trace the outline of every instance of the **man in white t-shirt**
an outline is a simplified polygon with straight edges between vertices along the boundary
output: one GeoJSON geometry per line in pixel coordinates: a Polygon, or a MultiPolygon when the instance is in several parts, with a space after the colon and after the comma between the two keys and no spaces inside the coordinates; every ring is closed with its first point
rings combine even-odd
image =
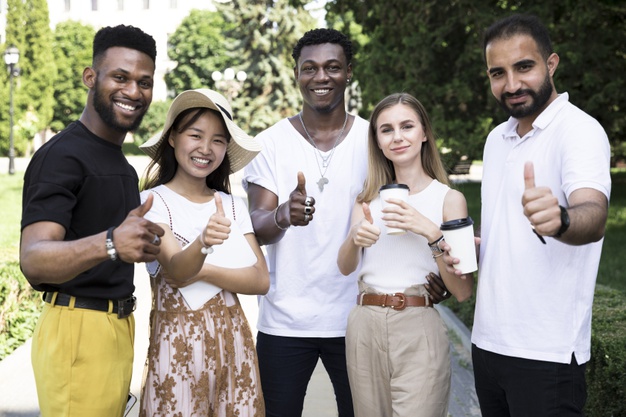
{"type": "Polygon", "coordinates": [[[557,94],[553,79],[560,58],[553,50],[547,29],[536,17],[525,15],[514,15],[494,23],[485,33],[484,52],[492,94],[511,117],[489,133],[484,151],[480,260],[476,307],[472,338],[476,389],[483,417],[518,416],[582,416],[586,397],[585,364],[590,359],[591,310],[610,196],[610,149],[606,133],[597,121],[569,102],[567,93],[557,94]]]}
{"type": "MultiPolygon", "coordinates": [[[[367,167],[367,120],[346,113],[344,94],[352,76],[351,58],[352,54],[351,42],[341,33],[332,29],[315,29],[306,33],[295,46],[292,54],[296,64],[294,72],[303,100],[302,110],[298,115],[283,119],[257,136],[264,149],[245,169],[243,182],[248,194],[251,216],[257,239],[266,246],[271,284],[268,294],[260,298],[257,343],[258,357],[267,416],[296,417],[301,416],[307,386],[319,358],[326,369],[334,388],[340,417],[354,416],[346,367],[345,348],[345,333],[349,311],[354,305],[358,291],[355,274],[345,277],[339,272],[336,261],[338,251],[349,229],[352,206],[363,186],[367,167]]],[[[434,300],[439,301],[446,290],[431,280],[434,300]]]]}

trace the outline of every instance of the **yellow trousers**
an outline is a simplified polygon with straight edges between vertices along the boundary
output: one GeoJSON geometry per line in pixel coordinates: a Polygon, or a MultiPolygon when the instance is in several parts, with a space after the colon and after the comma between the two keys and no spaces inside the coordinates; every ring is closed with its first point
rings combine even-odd
{"type": "Polygon", "coordinates": [[[121,417],[127,401],[132,373],[135,323],[132,315],[123,319],[118,319],[117,314],[91,310],[73,308],[73,299],[69,307],[57,306],[46,303],[40,316],[33,336],[31,357],[37,388],[41,417],[121,417]]]}

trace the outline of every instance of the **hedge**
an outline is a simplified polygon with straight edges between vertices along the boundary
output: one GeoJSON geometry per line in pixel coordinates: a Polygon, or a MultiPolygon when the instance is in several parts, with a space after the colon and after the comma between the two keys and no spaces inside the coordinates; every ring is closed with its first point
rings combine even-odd
{"type": "Polygon", "coordinates": [[[18,262],[0,262],[0,360],[7,356],[31,337],[37,321],[42,306],[41,293],[33,290],[21,273],[18,262]]]}
{"type": "MultiPolygon", "coordinates": [[[[626,416],[626,295],[622,292],[597,283],[595,291],[592,318],[591,358],[586,367],[586,377],[588,392],[585,414],[589,417],[609,417],[626,416]]],[[[446,304],[468,328],[472,328],[475,299],[475,295],[463,303],[459,303],[452,299],[448,300],[446,304]]]]}

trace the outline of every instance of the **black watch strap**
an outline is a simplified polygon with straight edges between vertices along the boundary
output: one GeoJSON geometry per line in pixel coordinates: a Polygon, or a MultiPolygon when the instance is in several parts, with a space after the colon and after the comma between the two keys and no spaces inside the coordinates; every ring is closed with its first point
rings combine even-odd
{"type": "Polygon", "coordinates": [[[554,236],[554,237],[558,238],[562,236],[568,229],[570,225],[570,220],[569,215],[566,208],[562,206],[559,206],[561,211],[561,226],[560,228],[554,236]]]}

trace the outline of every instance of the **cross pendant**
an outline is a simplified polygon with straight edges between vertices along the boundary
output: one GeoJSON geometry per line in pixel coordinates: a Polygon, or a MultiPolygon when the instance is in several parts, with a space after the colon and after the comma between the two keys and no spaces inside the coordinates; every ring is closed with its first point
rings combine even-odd
{"type": "Polygon", "coordinates": [[[327,178],[323,177],[321,177],[317,183],[319,188],[320,192],[323,192],[324,186],[324,185],[329,183],[329,181],[327,178]]]}

